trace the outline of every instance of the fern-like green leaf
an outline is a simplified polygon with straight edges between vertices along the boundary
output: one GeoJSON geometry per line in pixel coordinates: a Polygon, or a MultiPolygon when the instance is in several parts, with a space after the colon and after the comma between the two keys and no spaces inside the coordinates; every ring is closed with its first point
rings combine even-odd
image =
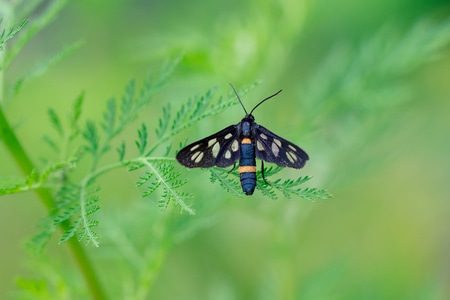
{"type": "Polygon", "coordinates": [[[171,108],[170,103],[166,103],[168,104],[163,108],[163,115],[159,120],[158,128],[156,130],[156,135],[158,139],[162,138],[168,129],[171,116],[171,108]]]}
{"type": "MultiPolygon", "coordinates": [[[[47,26],[51,22],[55,19],[59,11],[66,5],[67,1],[63,0],[55,0],[50,2],[46,5],[39,9],[39,14],[33,15],[33,22],[28,23],[27,30],[22,31],[22,34],[18,35],[11,47],[8,50],[7,55],[5,61],[5,66],[9,66],[9,65],[22,49],[36,34],[47,26]]],[[[26,3],[25,7],[32,7],[37,3],[32,3],[35,2],[42,3],[40,1],[32,1],[26,3]]],[[[22,16],[28,17],[31,13],[29,14],[25,14],[22,16]]]]}
{"type": "Polygon", "coordinates": [[[146,172],[146,176],[142,177],[140,177],[136,184],[139,187],[145,184],[147,185],[147,189],[141,194],[141,197],[146,197],[150,195],[160,187],[162,182],[161,180],[150,180],[153,176],[154,174],[150,172],[146,172]]]}
{"type": "Polygon", "coordinates": [[[90,243],[96,246],[98,245],[98,236],[92,229],[98,224],[97,220],[88,219],[90,216],[100,209],[98,193],[98,188],[91,188],[91,184],[85,182],[82,186],[72,185],[63,186],[56,196],[58,202],[54,212],[53,225],[58,225],[63,222],[71,221],[71,226],[64,232],[60,238],[59,243],[64,243],[69,239],[77,235],[79,240],[83,240],[88,244],[90,243]]]}
{"type": "Polygon", "coordinates": [[[0,196],[4,195],[11,194],[19,193],[21,190],[21,184],[17,183],[14,184],[0,187],[0,196]]]}
{"type": "Polygon", "coordinates": [[[96,156],[99,150],[100,137],[95,124],[93,121],[87,121],[85,130],[82,132],[83,137],[86,141],[87,142],[86,151],[90,153],[94,156],[96,156]]]}
{"type": "Polygon", "coordinates": [[[115,135],[116,129],[115,124],[116,126],[116,121],[117,115],[116,117],[117,111],[116,102],[114,98],[111,98],[107,103],[107,108],[103,115],[103,122],[101,126],[104,131],[107,135],[109,137],[111,137],[115,135]]]}
{"type": "Polygon", "coordinates": [[[117,152],[119,156],[119,161],[123,161],[125,156],[126,148],[126,146],[124,142],[122,142],[120,146],[117,148],[116,149],[117,152]]]}
{"type": "Polygon", "coordinates": [[[81,219],[79,219],[75,221],[74,222],[62,235],[59,240],[59,244],[65,243],[66,242],[76,234],[81,224],[81,219]]]}
{"type": "Polygon", "coordinates": [[[128,171],[134,171],[142,168],[145,167],[145,164],[140,161],[128,161],[130,162],[126,162],[126,166],[128,167],[128,171]]]}
{"type": "Polygon", "coordinates": [[[52,218],[50,215],[49,217],[42,219],[39,223],[37,227],[38,229],[37,233],[32,236],[26,243],[26,248],[34,254],[36,255],[40,254],[48,243],[51,238],[56,230],[56,227],[52,223],[52,218]]]}
{"type": "MultiPolygon", "coordinates": [[[[179,178],[181,173],[174,171],[174,164],[161,160],[154,160],[141,158],[140,161],[143,164],[139,164],[140,167],[144,167],[148,170],[145,176],[140,177],[137,182],[137,186],[146,186],[146,190],[142,194],[143,198],[150,195],[159,188],[162,188],[162,193],[158,204],[162,212],[166,210],[170,203],[179,206],[181,211],[185,211],[190,214],[194,214],[194,210],[185,202],[191,199],[193,195],[179,191],[179,188],[186,184],[187,180],[179,178]]],[[[139,168],[134,168],[135,170],[139,168]]]]}
{"type": "MultiPolygon", "coordinates": [[[[128,84],[125,89],[125,94],[122,96],[120,108],[119,124],[118,126],[120,127],[125,125],[123,124],[126,124],[135,117],[133,114],[133,102],[135,91],[135,81],[133,80],[128,83],[128,84]]],[[[115,131],[119,131],[119,128],[118,130],[115,131]]]]}
{"type": "MultiPolygon", "coordinates": [[[[71,148],[71,142],[78,136],[80,132],[78,124],[81,114],[84,97],[84,93],[81,93],[74,102],[72,110],[67,118],[67,122],[63,122],[56,111],[53,109],[49,109],[48,112],[50,122],[57,133],[59,137],[59,140],[53,138],[48,135],[44,135],[42,139],[47,145],[57,153],[61,153],[61,157],[69,159],[67,151],[71,148]]],[[[74,151],[71,155],[73,156],[78,151],[74,151]]]]}
{"type": "MultiPolygon", "coordinates": [[[[94,156],[94,161],[98,162],[100,156],[107,152],[112,147],[111,140],[124,130],[126,126],[135,120],[144,107],[151,103],[152,97],[165,83],[169,75],[174,69],[179,61],[179,57],[173,61],[167,64],[161,70],[156,76],[149,76],[144,83],[140,91],[136,96],[136,85],[133,79],[126,85],[124,94],[121,99],[119,106],[114,98],[108,100],[106,110],[103,115],[103,120],[100,127],[104,133],[97,132],[94,121],[88,121],[85,129],[83,132],[83,136],[88,143],[86,150],[94,156]],[[100,137],[103,136],[102,141],[100,145],[100,137]]],[[[139,150],[142,155],[147,145],[147,129],[142,126],[139,135],[139,150]]],[[[125,146],[119,149],[119,155],[123,160],[125,146]]]]}
{"type": "Polygon", "coordinates": [[[56,225],[70,219],[71,218],[80,211],[79,201],[80,197],[80,193],[81,191],[79,186],[71,184],[73,185],[66,185],[62,186],[58,192],[55,197],[57,201],[54,213],[55,217],[53,219],[53,224],[56,225]]]}
{"type": "MultiPolygon", "coordinates": [[[[331,197],[331,194],[326,191],[327,190],[312,188],[304,188],[300,186],[312,178],[307,176],[299,177],[295,180],[291,179],[287,179],[283,181],[280,179],[276,179],[271,182],[268,178],[280,172],[283,168],[276,166],[272,166],[264,169],[264,176],[269,182],[268,184],[263,180],[261,171],[257,171],[257,189],[264,195],[274,200],[278,200],[278,193],[283,194],[286,198],[290,198],[294,195],[299,196],[307,200],[312,201],[316,199],[326,199],[331,197]]],[[[243,195],[239,180],[239,174],[236,172],[230,172],[224,169],[218,168],[209,169],[211,175],[210,179],[212,183],[218,181],[221,187],[225,189],[226,191],[238,196],[242,196],[243,195]]]]}
{"type": "MultiPolygon", "coordinates": [[[[3,29],[0,35],[0,51],[3,51],[4,49],[4,45],[7,41],[11,39],[28,24],[28,20],[24,20],[16,26],[11,26],[7,32],[6,29],[3,29]]],[[[0,26],[3,20],[4,19],[0,19],[0,26]]]]}
{"type": "Polygon", "coordinates": [[[138,130],[138,140],[135,142],[138,149],[139,155],[143,156],[147,146],[147,138],[148,138],[146,125],[143,123],[140,130],[138,130]]]}
{"type": "Polygon", "coordinates": [[[280,192],[287,198],[291,198],[292,195],[300,196],[306,200],[312,201],[316,199],[326,199],[331,198],[331,194],[329,194],[326,190],[313,188],[304,188],[299,186],[311,179],[311,177],[306,176],[300,177],[294,180],[290,179],[287,179],[283,181],[280,179],[275,180],[267,185],[260,179],[259,184],[261,187],[261,191],[265,190],[268,193],[275,194],[270,192],[275,190],[280,192]]]}
{"type": "MultiPolygon", "coordinates": [[[[220,97],[214,102],[216,89],[209,89],[205,94],[191,98],[174,114],[171,113],[171,106],[166,106],[163,118],[159,122],[158,140],[145,155],[147,157],[151,156],[154,151],[161,145],[181,131],[193,125],[204,118],[213,116],[224,111],[231,106],[238,104],[234,94],[230,94],[226,99],[220,97]],[[169,131],[166,127],[169,123],[171,123],[169,131]],[[169,118],[173,119],[170,122],[169,118]],[[174,115],[176,117],[170,117],[174,115]]],[[[243,95],[257,84],[254,84],[242,90],[242,95],[243,95]]]]}
{"type": "Polygon", "coordinates": [[[48,113],[49,117],[51,123],[59,134],[61,137],[63,134],[63,129],[59,118],[56,112],[52,109],[48,109],[48,113]]]}
{"type": "Polygon", "coordinates": [[[234,176],[230,176],[230,174],[227,170],[219,168],[212,168],[209,170],[211,175],[210,178],[211,183],[218,181],[221,187],[228,192],[232,193],[236,196],[242,197],[243,196],[242,189],[239,183],[234,176]],[[232,177],[234,178],[229,178],[232,177]]]}
{"type": "Polygon", "coordinates": [[[93,231],[93,228],[98,226],[99,225],[99,221],[95,220],[90,220],[87,224],[87,226],[84,226],[83,229],[78,232],[78,238],[79,242],[84,240],[87,244],[92,244],[97,247],[98,243],[99,237],[95,231],[93,231]]]}
{"type": "Polygon", "coordinates": [[[63,222],[68,220],[74,215],[79,212],[79,205],[74,206],[66,208],[65,209],[65,210],[61,212],[58,216],[53,219],[53,223],[54,225],[58,225],[63,222]]]}
{"type": "Polygon", "coordinates": [[[278,196],[274,189],[267,183],[262,180],[257,180],[257,189],[265,196],[273,200],[277,200],[278,198],[278,196]]]}
{"type": "Polygon", "coordinates": [[[37,189],[42,187],[45,182],[47,182],[48,178],[59,170],[66,168],[66,163],[55,163],[50,165],[43,170],[41,175],[35,169],[23,180],[11,182],[9,181],[5,181],[0,188],[0,195],[13,194],[37,189]]]}
{"type": "Polygon", "coordinates": [[[76,126],[82,113],[82,108],[84,100],[84,93],[81,93],[75,101],[73,107],[72,113],[70,119],[69,117],[71,128],[77,127],[76,126]]]}

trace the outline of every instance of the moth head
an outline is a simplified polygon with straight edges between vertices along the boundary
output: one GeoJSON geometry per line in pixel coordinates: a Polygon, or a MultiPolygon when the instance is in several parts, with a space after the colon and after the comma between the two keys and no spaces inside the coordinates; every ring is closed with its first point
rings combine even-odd
{"type": "Polygon", "coordinates": [[[240,121],[243,122],[247,122],[251,123],[254,122],[255,119],[253,115],[252,114],[248,114],[240,121]]]}

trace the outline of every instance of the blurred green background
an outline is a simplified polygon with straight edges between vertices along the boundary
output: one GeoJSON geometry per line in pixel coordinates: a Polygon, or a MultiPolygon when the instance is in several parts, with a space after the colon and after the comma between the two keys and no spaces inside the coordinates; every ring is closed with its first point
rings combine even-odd
{"type": "MultiPolygon", "coordinates": [[[[335,198],[311,202],[301,199],[268,200],[257,191],[253,197],[238,198],[209,183],[207,171],[194,170],[182,173],[191,179],[186,188],[196,195],[191,205],[198,211],[195,216],[179,215],[176,210],[161,214],[151,201],[141,199],[134,185],[135,178],[122,169],[102,177],[100,223],[101,247],[87,249],[102,282],[112,299],[208,299],[450,299],[450,263],[450,196],[450,83],[450,4],[446,1],[367,1],[341,0],[333,1],[284,0],[272,1],[78,1],[68,4],[51,24],[28,44],[5,76],[7,82],[12,82],[39,60],[80,38],[84,43],[80,49],[24,88],[20,94],[5,105],[5,111],[26,149],[37,163],[49,151],[40,138],[52,129],[46,115],[49,106],[64,114],[82,90],[86,93],[85,118],[99,118],[108,98],[121,95],[126,84],[132,77],[141,80],[160,67],[165,59],[181,54],[185,55],[168,87],[158,94],[153,106],[142,112],[139,122],[145,121],[152,133],[165,103],[171,102],[176,108],[189,98],[215,86],[223,96],[230,92],[229,81],[239,88],[261,79],[261,84],[242,98],[248,110],[264,97],[282,88],[284,92],[255,111],[256,121],[305,149],[311,158],[304,170],[283,170],[285,178],[307,175],[315,177],[308,185],[328,189],[335,198]],[[153,272],[144,273],[148,265],[153,272]]],[[[85,298],[83,282],[64,245],[58,246],[55,236],[42,258],[33,258],[23,248],[24,241],[35,232],[35,226],[46,213],[34,193],[0,197],[0,224],[2,239],[0,258],[0,298],[23,298],[14,282],[19,276],[42,279],[42,289],[50,288],[57,299],[85,298]]],[[[204,120],[195,128],[182,133],[177,141],[194,141],[239,121],[243,116],[242,108],[235,106],[216,117],[204,120]]],[[[4,147],[0,145],[0,176],[18,178],[22,176],[4,147]]],[[[129,143],[133,142],[136,129],[130,129],[129,143]]]]}

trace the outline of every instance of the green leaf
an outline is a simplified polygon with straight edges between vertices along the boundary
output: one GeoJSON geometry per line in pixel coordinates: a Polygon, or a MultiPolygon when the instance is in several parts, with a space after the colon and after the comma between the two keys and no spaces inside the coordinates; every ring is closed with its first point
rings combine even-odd
{"type": "MultiPolygon", "coordinates": [[[[6,29],[3,29],[0,35],[0,51],[4,51],[4,44],[11,39],[28,24],[28,20],[24,20],[16,26],[11,26],[7,32],[6,29]]],[[[3,20],[4,19],[0,19],[0,26],[3,20]]]]}
{"type": "MultiPolygon", "coordinates": [[[[124,126],[126,124],[133,120],[136,116],[134,112],[134,105],[133,101],[135,92],[135,81],[133,80],[128,83],[128,84],[125,89],[125,93],[122,98],[121,101],[120,109],[119,124],[119,128],[124,126]]],[[[117,128],[116,132],[119,130],[117,128]]]]}
{"type": "Polygon", "coordinates": [[[194,214],[194,210],[190,206],[186,204],[186,201],[191,199],[192,195],[184,192],[180,192],[178,189],[186,184],[187,180],[179,178],[181,173],[174,171],[174,164],[161,160],[154,160],[142,158],[138,160],[141,162],[142,166],[148,168],[145,176],[139,178],[137,182],[137,186],[146,186],[147,190],[142,193],[142,197],[147,197],[153,194],[158,188],[162,189],[162,193],[158,203],[159,206],[162,211],[166,210],[170,203],[172,203],[180,207],[180,211],[185,211],[190,214],[194,214]]]}
{"type": "Polygon", "coordinates": [[[210,179],[211,183],[216,183],[214,182],[218,181],[221,187],[228,192],[232,193],[236,196],[242,197],[244,195],[242,191],[242,189],[238,181],[234,178],[229,178],[230,173],[224,169],[214,167],[209,170],[211,174],[210,179]]]}
{"type": "Polygon", "coordinates": [[[16,183],[8,186],[4,186],[0,187],[0,196],[10,194],[15,194],[20,192],[21,190],[21,185],[20,183],[16,183]]]}
{"type": "Polygon", "coordinates": [[[116,107],[116,102],[114,98],[111,98],[107,103],[107,108],[103,116],[104,121],[101,126],[104,131],[108,137],[110,137],[114,136],[116,129],[115,127],[117,115],[116,117],[117,110],[116,107]]]}
{"type": "Polygon", "coordinates": [[[145,124],[143,122],[139,131],[138,129],[138,139],[139,140],[135,141],[140,156],[144,155],[145,149],[146,151],[147,141],[147,129],[145,124]]]}
{"type": "MultiPolygon", "coordinates": [[[[283,168],[276,166],[272,166],[264,169],[265,178],[269,181],[269,185],[263,180],[261,171],[257,171],[257,189],[265,196],[274,200],[278,200],[278,194],[283,194],[286,198],[290,198],[293,196],[299,196],[308,201],[313,201],[316,199],[327,199],[333,196],[325,190],[313,188],[304,188],[300,186],[312,178],[308,176],[299,177],[296,179],[285,179],[287,180],[276,179],[270,182],[269,178],[283,170],[283,168]]],[[[238,172],[230,172],[221,168],[213,168],[209,170],[211,174],[210,179],[212,183],[218,181],[221,187],[225,190],[237,196],[244,196],[240,184],[238,172]]]]}
{"type": "Polygon", "coordinates": [[[81,224],[81,219],[78,219],[66,230],[60,238],[58,243],[61,244],[66,242],[76,234],[81,224]]]}
{"type": "Polygon", "coordinates": [[[163,108],[163,116],[159,120],[158,128],[154,131],[156,131],[156,135],[158,139],[162,138],[165,134],[169,126],[169,124],[171,117],[171,107],[170,103],[166,103],[168,104],[164,107],[163,108]]]}
{"type": "Polygon", "coordinates": [[[50,108],[47,112],[48,112],[48,114],[50,121],[60,136],[63,136],[63,129],[59,118],[55,110],[50,108]]]}
{"type": "Polygon", "coordinates": [[[123,161],[125,155],[126,147],[125,143],[123,141],[120,146],[116,150],[119,156],[119,161],[123,161]]]}
{"type": "Polygon", "coordinates": [[[75,101],[73,105],[73,108],[72,113],[69,119],[71,128],[75,128],[77,125],[78,121],[80,118],[82,111],[84,99],[84,93],[81,93],[75,101]]]}
{"type": "MultiPolygon", "coordinates": [[[[5,66],[7,67],[18,54],[26,44],[28,42],[40,31],[44,29],[50,23],[54,20],[62,8],[66,5],[67,1],[65,0],[54,0],[49,3],[49,5],[45,5],[40,9],[38,14],[34,15],[31,11],[29,14],[25,14],[26,17],[33,14],[33,22],[30,22],[26,30],[22,31],[24,32],[18,36],[13,45],[9,49],[6,54],[5,66]]],[[[28,8],[28,7],[32,8],[35,1],[29,1],[24,7],[28,8]]]]}
{"type": "Polygon", "coordinates": [[[88,144],[86,147],[86,150],[95,156],[98,152],[99,150],[99,146],[100,138],[94,122],[92,121],[88,121],[87,120],[85,129],[82,134],[84,138],[88,144]]]}

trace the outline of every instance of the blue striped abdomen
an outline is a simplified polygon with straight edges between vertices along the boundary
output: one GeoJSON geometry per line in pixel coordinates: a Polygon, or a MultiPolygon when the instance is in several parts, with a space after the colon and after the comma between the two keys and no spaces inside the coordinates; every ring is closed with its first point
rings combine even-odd
{"type": "Polygon", "coordinates": [[[241,185],[243,190],[246,195],[252,195],[256,186],[256,168],[255,151],[254,146],[249,138],[244,138],[241,143],[240,154],[239,168],[240,178],[241,185]]]}

